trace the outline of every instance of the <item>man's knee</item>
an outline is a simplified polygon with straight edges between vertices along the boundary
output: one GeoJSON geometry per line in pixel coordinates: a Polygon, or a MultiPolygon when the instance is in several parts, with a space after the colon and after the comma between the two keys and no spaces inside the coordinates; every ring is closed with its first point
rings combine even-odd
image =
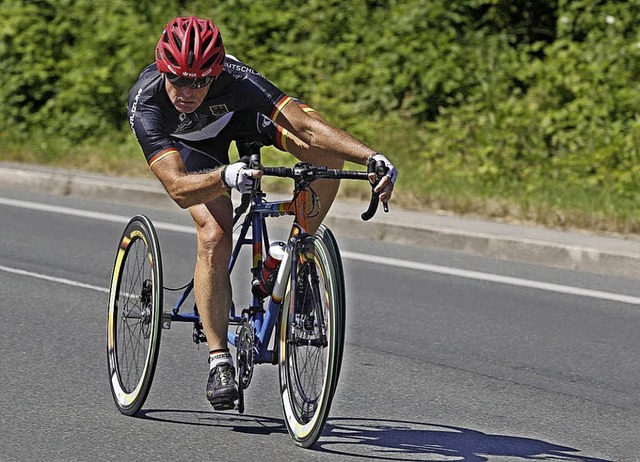
{"type": "Polygon", "coordinates": [[[212,225],[206,225],[199,228],[197,232],[198,236],[198,258],[203,258],[212,263],[227,263],[231,252],[232,238],[231,234],[225,232],[219,227],[212,225]]]}
{"type": "Polygon", "coordinates": [[[227,264],[230,256],[232,244],[232,205],[229,197],[221,197],[218,199],[208,204],[199,204],[189,209],[195,224],[198,246],[198,258],[212,263],[227,264]]]}
{"type": "Polygon", "coordinates": [[[310,162],[316,165],[326,166],[327,168],[338,169],[342,169],[344,165],[344,160],[342,159],[327,155],[316,153],[310,153],[308,157],[310,162]]]}
{"type": "Polygon", "coordinates": [[[338,169],[342,169],[344,166],[345,161],[342,159],[337,158],[333,157],[329,157],[331,158],[326,158],[324,164],[329,168],[338,169]]]}

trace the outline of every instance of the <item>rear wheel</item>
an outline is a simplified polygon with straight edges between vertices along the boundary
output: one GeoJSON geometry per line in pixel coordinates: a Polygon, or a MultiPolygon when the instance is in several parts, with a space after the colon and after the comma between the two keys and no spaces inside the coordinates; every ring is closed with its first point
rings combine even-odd
{"type": "Polygon", "coordinates": [[[147,397],[152,382],[158,356],[161,332],[163,298],[162,265],[158,240],[152,224],[148,218],[143,216],[135,216],[130,221],[123,232],[116,255],[112,276],[108,312],[107,341],[108,368],[111,390],[116,405],[122,414],[133,415],[141,408],[147,397]]]}
{"type": "Polygon", "coordinates": [[[296,251],[289,284],[283,300],[280,330],[279,356],[281,396],[287,429],[297,444],[303,447],[311,447],[321,434],[328,416],[339,373],[345,333],[341,324],[344,320],[344,305],[342,273],[338,271],[332,253],[320,237],[308,236],[296,251]]]}

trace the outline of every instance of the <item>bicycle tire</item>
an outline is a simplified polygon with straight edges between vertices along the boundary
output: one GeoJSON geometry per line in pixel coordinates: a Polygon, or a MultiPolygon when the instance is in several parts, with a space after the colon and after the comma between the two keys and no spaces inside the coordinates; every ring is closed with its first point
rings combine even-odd
{"type": "Polygon", "coordinates": [[[141,214],[130,219],[121,236],[115,258],[111,281],[108,311],[107,330],[107,351],[109,382],[114,401],[120,412],[126,415],[133,415],[140,410],[148,395],[153,378],[158,357],[162,326],[163,288],[161,255],[156,232],[150,220],[141,214]]]}
{"type": "Polygon", "coordinates": [[[280,335],[278,352],[281,398],[287,430],[297,445],[307,448],[315,444],[322,432],[329,413],[339,374],[344,338],[341,323],[344,318],[344,308],[339,287],[343,286],[342,273],[338,273],[333,254],[320,236],[307,236],[292,259],[293,269],[283,301],[280,323],[280,335]],[[305,292],[315,286],[311,299],[301,294],[292,296],[292,292],[304,287],[305,292]],[[306,299],[309,303],[301,304],[300,299],[306,299]],[[312,282],[317,276],[317,283],[312,282]]]}
{"type": "Polygon", "coordinates": [[[334,281],[334,286],[337,288],[338,298],[337,306],[343,307],[335,312],[339,317],[337,325],[340,329],[338,343],[339,349],[337,357],[336,377],[332,393],[335,393],[335,389],[339,381],[339,377],[341,369],[346,331],[346,293],[344,272],[341,255],[337,241],[334,234],[329,228],[322,224],[318,229],[315,235],[323,241],[331,256],[330,260],[333,265],[337,276],[334,281]]]}

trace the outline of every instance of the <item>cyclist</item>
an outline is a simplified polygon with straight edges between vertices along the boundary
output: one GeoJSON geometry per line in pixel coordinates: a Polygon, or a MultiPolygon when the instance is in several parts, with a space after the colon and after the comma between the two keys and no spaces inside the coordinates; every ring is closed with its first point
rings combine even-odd
{"type": "MultiPolygon", "coordinates": [[[[238,396],[233,360],[227,344],[228,310],[231,303],[231,286],[227,268],[232,246],[232,205],[229,189],[248,192],[254,179],[261,172],[251,169],[242,161],[230,163],[228,153],[231,141],[249,140],[290,152],[300,160],[339,169],[345,160],[367,165],[370,157],[390,168],[376,188],[383,203],[391,198],[397,171],[387,158],[346,133],[330,125],[314,110],[284,93],[263,76],[231,55],[226,54],[219,29],[209,20],[191,16],[172,19],[163,30],[155,50],[155,62],[144,68],[129,93],[128,102],[129,123],[151,169],[174,201],[182,208],[188,208],[195,225],[197,237],[197,256],[194,273],[196,301],[210,351],[207,398],[215,409],[230,409],[238,396]]],[[[335,197],[339,185],[337,181],[323,180],[316,189],[323,207],[318,215],[309,220],[310,233],[317,229],[335,197]]]]}

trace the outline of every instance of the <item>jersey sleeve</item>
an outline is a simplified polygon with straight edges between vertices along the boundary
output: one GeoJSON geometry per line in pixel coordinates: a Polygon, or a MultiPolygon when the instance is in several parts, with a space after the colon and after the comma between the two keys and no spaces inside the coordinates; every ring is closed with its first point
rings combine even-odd
{"type": "Polygon", "coordinates": [[[147,108],[144,108],[133,115],[131,127],[147,161],[150,166],[170,152],[176,149],[174,141],[167,132],[161,129],[162,118],[157,114],[147,108]]]}
{"type": "Polygon", "coordinates": [[[148,96],[147,86],[137,84],[130,93],[127,107],[129,125],[140,146],[149,166],[157,161],[170,152],[176,149],[174,142],[170,135],[174,131],[177,124],[168,115],[166,109],[154,103],[152,98],[148,96]]]}

